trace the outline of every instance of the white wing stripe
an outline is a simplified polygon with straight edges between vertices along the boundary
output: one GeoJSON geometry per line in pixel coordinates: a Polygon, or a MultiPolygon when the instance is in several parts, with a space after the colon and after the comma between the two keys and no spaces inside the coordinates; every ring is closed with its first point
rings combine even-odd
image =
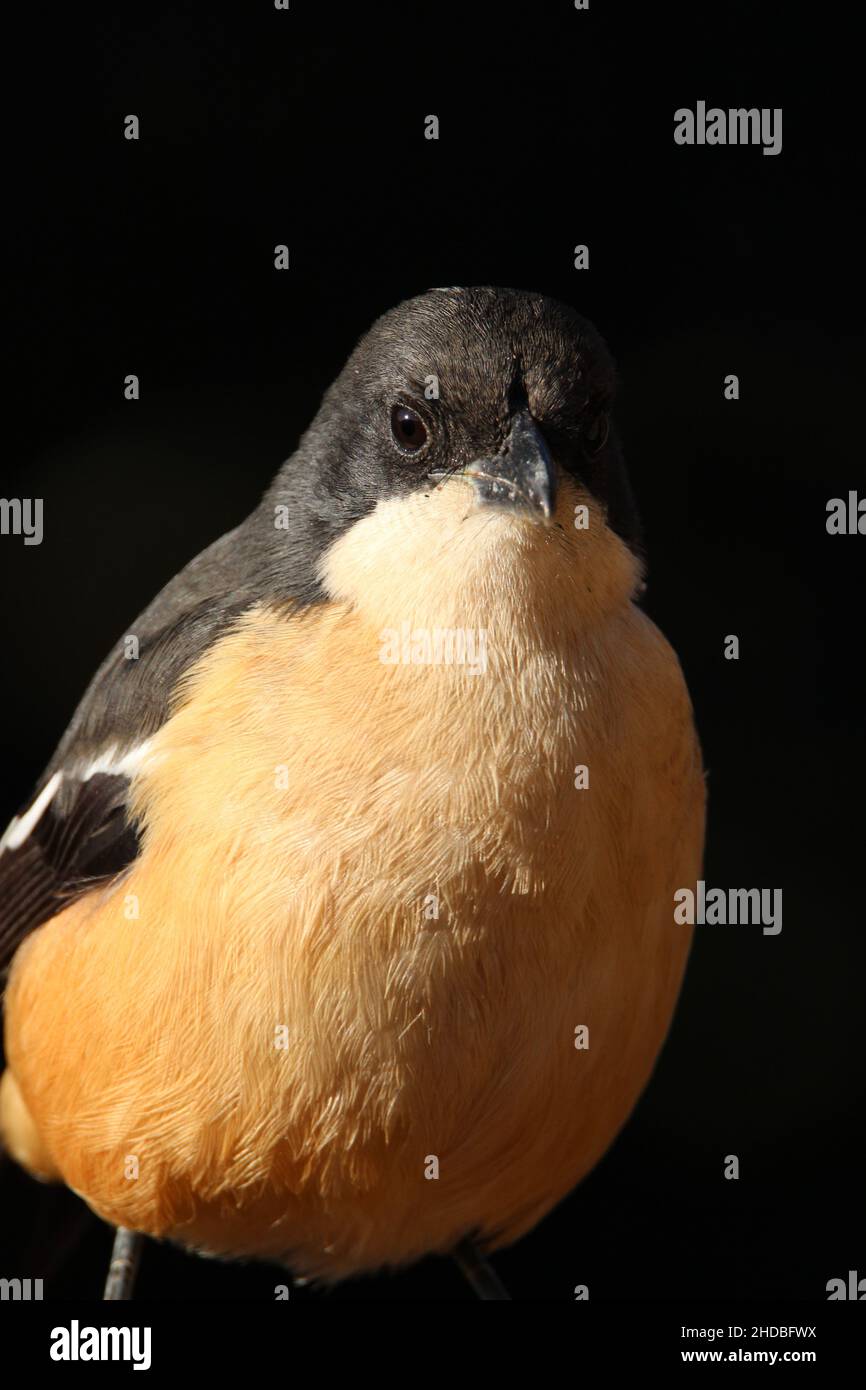
{"type": "Polygon", "coordinates": [[[0,851],[19,848],[31,833],[55,795],[61,783],[63,776],[62,772],[56,771],[28,809],[22,816],[13,818],[0,841],[0,851]]]}

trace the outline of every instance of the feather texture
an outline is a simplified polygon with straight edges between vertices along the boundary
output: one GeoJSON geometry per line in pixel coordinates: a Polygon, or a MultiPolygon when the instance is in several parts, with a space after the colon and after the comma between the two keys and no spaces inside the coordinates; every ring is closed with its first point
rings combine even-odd
{"type": "Polygon", "coordinates": [[[382,503],[331,547],[321,572],[329,602],[290,613],[263,605],[246,614],[186,674],[145,766],[133,777],[128,814],[141,827],[141,852],[122,880],[81,897],[23,943],[14,962],[7,998],[8,1073],[0,1093],[0,1125],[22,1161],[35,1151],[106,1219],[220,1254],[271,1255],[325,1280],[451,1248],[471,1229],[493,1246],[528,1231],[596,1162],[628,1115],[650,1072],[670,1022],[691,935],[673,922],[673,891],[699,876],[705,791],[688,697],[675,654],[633,602],[639,565],[594,504],[568,484],[552,528],[473,506],[466,485],[456,479],[428,493],[382,503]],[[460,665],[383,664],[382,629],[403,624],[486,629],[489,666],[477,677],[460,665]],[[588,532],[568,525],[576,498],[592,509],[588,532]],[[589,789],[574,788],[575,765],[590,767],[589,789]],[[589,1028],[589,1049],[574,1048],[579,1025],[589,1028]]]}

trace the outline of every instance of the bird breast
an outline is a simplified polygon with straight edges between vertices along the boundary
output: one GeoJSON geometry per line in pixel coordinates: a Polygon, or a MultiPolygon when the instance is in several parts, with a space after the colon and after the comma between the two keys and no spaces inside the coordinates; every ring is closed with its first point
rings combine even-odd
{"type": "MultiPolygon", "coordinates": [[[[689,945],[689,929],[673,923],[673,892],[698,876],[703,836],[703,779],[687,693],[674,652],[628,597],[635,567],[612,537],[607,580],[597,564],[561,585],[575,538],[506,530],[434,554],[444,598],[437,608],[428,575],[410,583],[404,555],[379,598],[354,599],[364,558],[358,548],[331,557],[332,602],[297,612],[255,609],[192,670],[134,782],[133,808],[143,827],[141,854],[121,880],[78,901],[26,941],[15,960],[7,999],[7,1046],[15,1084],[57,1172],[106,1219],[220,1253],[273,1255],[326,1279],[448,1247],[471,1229],[500,1244],[528,1230],[602,1155],[644,1086],[670,1021],[689,945]],[[542,576],[495,579],[535,546],[542,576]]],[[[371,523],[371,552],[405,523],[393,517],[371,523]]]]}

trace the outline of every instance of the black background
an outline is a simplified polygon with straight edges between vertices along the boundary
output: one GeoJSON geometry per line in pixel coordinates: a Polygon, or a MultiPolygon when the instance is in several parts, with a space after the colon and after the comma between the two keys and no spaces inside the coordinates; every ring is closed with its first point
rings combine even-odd
{"type": "MultiPolygon", "coordinates": [[[[818,91],[813,66],[791,55],[788,7],[695,6],[690,17],[657,6],[475,5],[471,17],[446,4],[335,9],[294,0],[287,14],[260,0],[228,14],[206,5],[120,6],[112,17],[42,11],[8,34],[4,165],[10,345],[0,494],[45,499],[44,544],[0,538],[3,817],[13,814],[46,763],[94,667],[147,601],[190,557],[247,513],[297,439],[361,331],[385,308],[432,285],[501,284],[549,292],[590,316],[610,342],[623,381],[618,415],[649,542],[648,609],[679,651],[694,699],[709,775],[708,885],[782,887],[785,925],[777,938],[752,927],[699,927],[680,1007],[652,1083],[614,1148],[568,1202],[495,1263],[516,1299],[560,1300],[586,1282],[592,1299],[825,1297],[826,1280],[865,1267],[861,1150],[864,939],[859,895],[843,883],[863,738],[852,679],[859,647],[864,537],[827,537],[825,502],[865,483],[856,399],[864,357],[852,286],[858,183],[836,92],[818,91]],[[672,112],[701,99],[710,105],[784,107],[783,149],[675,147],[672,112]],[[125,374],[140,375],[141,401],[123,400],[125,374]],[[274,271],[273,246],[290,245],[291,270],[274,271]],[[740,1181],[723,1180],[724,1155],[740,1155],[740,1181]],[[740,376],[740,401],[723,400],[725,374],[740,376]],[[573,270],[575,244],[589,244],[590,270],[573,270]],[[122,138],[126,114],[140,116],[141,140],[122,138]],[[724,636],[740,636],[740,661],[723,659],[724,636]],[[439,115],[440,140],[424,140],[424,117],[439,115]]],[[[99,1296],[111,1235],[71,1194],[39,1186],[6,1162],[0,1192],[0,1274],[46,1278],[49,1297],[99,1296]]],[[[149,1243],[139,1282],[142,1299],[268,1299],[284,1276],[269,1268],[204,1261],[149,1243]]],[[[472,1297],[448,1262],[433,1259],[404,1274],[354,1281],[327,1295],[298,1289],[293,1298],[455,1299],[472,1297]]]]}

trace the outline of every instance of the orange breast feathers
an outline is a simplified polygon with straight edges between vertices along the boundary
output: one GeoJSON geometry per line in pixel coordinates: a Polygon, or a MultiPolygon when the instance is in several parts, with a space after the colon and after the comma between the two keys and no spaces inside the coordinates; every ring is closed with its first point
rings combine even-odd
{"type": "Polygon", "coordinates": [[[381,503],[367,533],[355,526],[349,551],[332,551],[327,578],[333,601],[298,613],[254,610],[191,673],[132,786],[143,851],[123,878],[82,898],[27,939],[14,960],[6,1002],[7,1071],[0,1090],[0,1123],[12,1153],[38,1174],[60,1177],[107,1220],[216,1253],[272,1256],[325,1279],[450,1248],[471,1229],[496,1246],[518,1237],[564,1196],[605,1151],[644,1086],[669,1025],[689,947],[690,929],[673,923],[673,893],[700,875],[705,790],[688,696],[675,654],[630,598],[637,570],[625,547],[599,526],[592,569],[573,564],[576,537],[485,517],[459,549],[447,547],[449,513],[432,514],[426,584],[413,591],[399,545],[419,544],[418,525],[381,517],[381,503]],[[352,585],[386,542],[402,580],[360,603],[352,585]],[[545,545],[529,612],[507,546],[545,545]],[[441,565],[440,608],[428,571],[441,565]]]}

